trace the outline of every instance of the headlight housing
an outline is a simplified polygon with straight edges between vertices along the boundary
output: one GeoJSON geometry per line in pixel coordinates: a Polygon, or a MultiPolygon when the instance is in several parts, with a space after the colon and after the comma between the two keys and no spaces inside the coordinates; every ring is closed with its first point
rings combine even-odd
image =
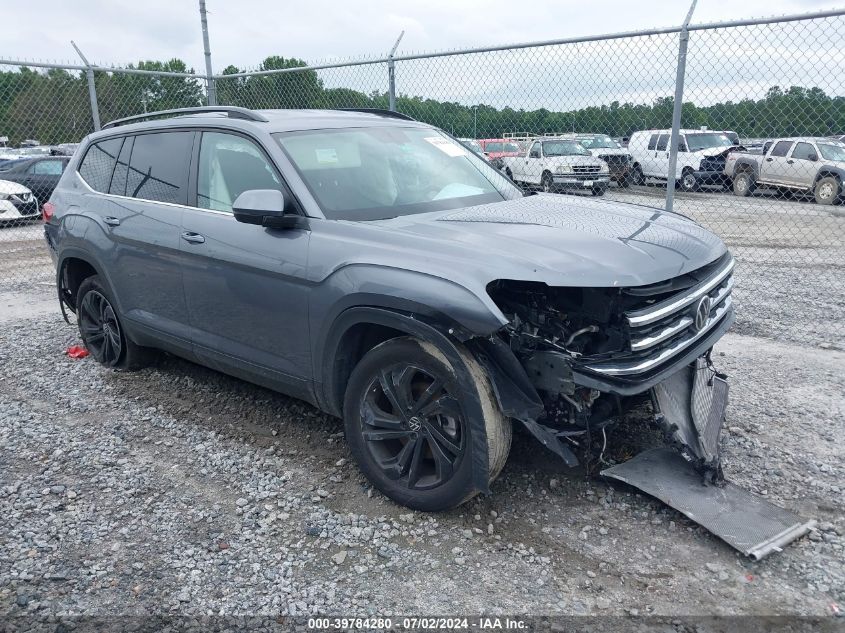
{"type": "Polygon", "coordinates": [[[560,165],[556,168],[556,172],[560,174],[571,173],[573,172],[572,166],[568,164],[562,164],[564,165],[560,165]]]}

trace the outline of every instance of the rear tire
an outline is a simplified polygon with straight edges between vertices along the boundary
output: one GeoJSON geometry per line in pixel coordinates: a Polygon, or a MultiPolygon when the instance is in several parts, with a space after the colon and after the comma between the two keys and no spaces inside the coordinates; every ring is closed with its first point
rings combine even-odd
{"type": "Polygon", "coordinates": [[[348,383],[344,403],[344,420],[346,437],[352,454],[367,479],[379,490],[397,503],[422,511],[441,511],[455,507],[478,494],[473,479],[473,447],[477,439],[466,413],[472,398],[479,401],[484,415],[489,481],[493,481],[503,468],[510,448],[512,430],[510,422],[500,411],[486,373],[468,352],[462,352],[463,361],[469,369],[474,384],[472,393],[462,392],[455,371],[443,354],[431,344],[412,337],[403,337],[386,341],[369,351],[354,369],[348,383]]]}
{"type": "Polygon", "coordinates": [[[833,205],[839,197],[840,187],[839,180],[833,176],[826,176],[818,180],[814,189],[814,195],[817,204],[826,205],[833,205]]]}
{"type": "Polygon", "coordinates": [[[756,183],[753,174],[749,171],[742,171],[735,175],[733,181],[733,194],[740,197],[746,197],[751,195],[755,189],[756,183]]]}
{"type": "Polygon", "coordinates": [[[154,359],[155,351],[140,346],[132,342],[126,335],[113,298],[97,274],[83,280],[79,287],[76,300],[78,325],[81,337],[86,348],[92,357],[104,366],[125,370],[136,370],[146,366],[154,359]]]}

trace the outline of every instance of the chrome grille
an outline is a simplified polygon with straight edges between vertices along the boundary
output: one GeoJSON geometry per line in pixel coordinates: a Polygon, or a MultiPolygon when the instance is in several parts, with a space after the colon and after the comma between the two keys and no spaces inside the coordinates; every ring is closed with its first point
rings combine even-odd
{"type": "Polygon", "coordinates": [[[630,355],[624,359],[611,362],[599,362],[586,365],[591,370],[613,376],[623,376],[647,372],[657,367],[691,346],[713,329],[731,311],[734,261],[729,255],[726,261],[721,264],[706,278],[694,286],[679,292],[668,298],[643,308],[627,312],[624,316],[630,333],[629,342],[630,355]]]}
{"type": "Polygon", "coordinates": [[[601,170],[601,165],[573,165],[573,173],[581,175],[594,174],[598,174],[601,170]]]}

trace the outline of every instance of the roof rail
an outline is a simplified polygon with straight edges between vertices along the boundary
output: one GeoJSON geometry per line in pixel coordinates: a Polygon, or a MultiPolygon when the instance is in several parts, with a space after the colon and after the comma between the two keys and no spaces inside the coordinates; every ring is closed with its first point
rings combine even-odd
{"type": "Polygon", "coordinates": [[[200,107],[181,108],[157,111],[127,117],[111,121],[102,126],[102,129],[110,128],[154,118],[186,115],[191,114],[216,113],[227,113],[229,118],[241,119],[260,122],[267,122],[269,119],[258,113],[252,110],[245,108],[233,106],[204,106],[200,107]]]}
{"type": "Polygon", "coordinates": [[[391,118],[413,121],[417,120],[405,114],[399,112],[378,108],[335,108],[335,110],[353,112],[359,112],[379,115],[391,118]]]}

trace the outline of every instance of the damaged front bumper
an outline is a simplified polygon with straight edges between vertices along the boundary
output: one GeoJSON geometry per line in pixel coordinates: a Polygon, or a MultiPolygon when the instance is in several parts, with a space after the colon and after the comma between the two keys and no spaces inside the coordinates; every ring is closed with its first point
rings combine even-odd
{"type": "Polygon", "coordinates": [[[647,307],[625,312],[628,353],[579,355],[566,347],[578,334],[574,334],[562,345],[556,342],[526,354],[522,348],[497,337],[485,340],[478,356],[493,378],[493,386],[505,414],[520,421],[531,434],[572,468],[580,463],[575,450],[587,457],[588,469],[597,463],[591,455],[595,431],[602,431],[647,399],[651,401],[655,423],[664,433],[671,448],[654,449],[603,471],[603,475],[634,485],[687,515],[747,555],[759,559],[806,533],[813,525],[724,480],[718,444],[728,402],[728,382],[710,363],[711,348],[735,322],[731,300],[733,260],[727,257],[713,265],[704,280],[663,300],[648,303],[647,307]]]}

